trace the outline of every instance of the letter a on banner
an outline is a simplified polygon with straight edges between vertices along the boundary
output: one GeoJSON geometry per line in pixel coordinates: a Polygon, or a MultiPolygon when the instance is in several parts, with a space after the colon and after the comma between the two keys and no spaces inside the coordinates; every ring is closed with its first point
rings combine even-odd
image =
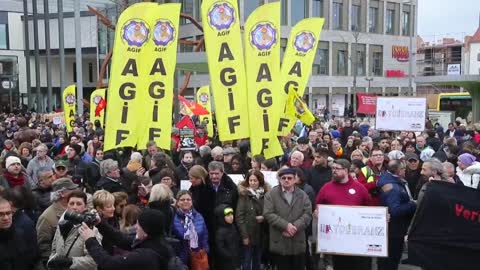
{"type": "Polygon", "coordinates": [[[250,123],[250,140],[252,156],[262,154],[268,159],[276,156],[283,155],[283,151],[277,137],[279,102],[278,98],[281,94],[279,89],[280,71],[280,2],[275,2],[260,6],[252,12],[245,23],[244,29],[245,41],[245,60],[247,80],[248,103],[248,107],[250,123]],[[259,119],[254,122],[253,119],[259,119]]]}
{"type": "Polygon", "coordinates": [[[93,124],[97,119],[99,121],[101,126],[103,127],[104,123],[105,109],[105,95],[106,89],[98,89],[94,91],[93,91],[90,97],[90,118],[93,124]]]}
{"type": "Polygon", "coordinates": [[[179,21],[181,4],[176,3],[168,4],[155,4],[149,11],[145,18],[151,26],[151,36],[143,50],[146,56],[143,62],[144,67],[147,69],[142,80],[145,87],[142,91],[138,93],[142,101],[141,107],[142,115],[137,119],[144,119],[143,124],[139,131],[137,149],[145,149],[148,141],[155,141],[160,148],[167,150],[171,150],[171,139],[172,117],[174,76],[176,61],[179,21]]]}
{"type": "Polygon", "coordinates": [[[64,107],[65,123],[67,132],[72,132],[73,128],[73,123],[75,122],[76,104],[77,106],[76,99],[76,87],[75,85],[71,85],[67,87],[66,87],[63,93],[63,101],[64,107]]]}
{"type": "Polygon", "coordinates": [[[209,86],[208,85],[202,87],[198,89],[196,96],[197,103],[201,105],[210,112],[208,113],[210,114],[199,116],[201,124],[202,123],[206,123],[207,132],[209,137],[213,137],[214,134],[213,129],[213,124],[211,106],[211,98],[209,86]]]}
{"type": "Polygon", "coordinates": [[[149,88],[145,81],[146,73],[152,67],[147,67],[147,58],[152,57],[145,49],[151,38],[153,27],[148,20],[152,9],[159,5],[156,3],[137,3],[127,8],[120,16],[116,25],[116,29],[111,68],[109,88],[107,92],[108,102],[106,117],[104,151],[116,148],[128,146],[134,147],[137,143],[139,134],[143,132],[139,130],[143,125],[142,121],[145,121],[144,106],[143,102],[140,98],[140,92],[145,91],[149,88]]]}
{"type": "Polygon", "coordinates": [[[211,83],[212,93],[215,100],[216,119],[218,127],[220,141],[235,140],[249,137],[249,126],[247,104],[247,96],[245,70],[243,59],[242,42],[237,0],[204,0],[201,7],[206,49],[211,83]]]}
{"type": "Polygon", "coordinates": [[[303,97],[304,92],[311,74],[312,66],[316,53],[321,32],[324,22],[324,18],[306,18],[297,23],[292,29],[289,38],[282,63],[281,72],[281,83],[282,93],[280,96],[280,108],[279,115],[281,115],[278,127],[278,135],[285,136],[289,133],[295,123],[295,118],[287,117],[284,110],[289,89],[292,88],[297,91],[298,97],[303,97]]]}

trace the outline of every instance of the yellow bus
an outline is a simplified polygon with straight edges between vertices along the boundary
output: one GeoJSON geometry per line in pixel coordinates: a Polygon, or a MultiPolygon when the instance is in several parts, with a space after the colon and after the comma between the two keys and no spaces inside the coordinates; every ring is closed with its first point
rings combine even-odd
{"type": "Polygon", "coordinates": [[[468,92],[458,92],[456,93],[442,93],[438,94],[437,111],[451,111],[455,112],[455,117],[461,117],[466,119],[468,115],[472,110],[472,98],[468,92]]]}

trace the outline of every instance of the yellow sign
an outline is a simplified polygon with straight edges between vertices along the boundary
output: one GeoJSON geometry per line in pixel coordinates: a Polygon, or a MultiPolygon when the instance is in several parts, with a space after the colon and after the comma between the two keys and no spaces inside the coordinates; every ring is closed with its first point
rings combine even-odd
{"type": "Polygon", "coordinates": [[[151,38],[144,50],[146,57],[142,63],[147,69],[142,78],[145,91],[138,92],[142,101],[141,108],[141,115],[139,119],[144,119],[143,124],[139,131],[139,135],[137,149],[145,149],[148,141],[155,141],[158,147],[167,150],[171,150],[172,109],[173,105],[174,77],[176,62],[179,22],[181,4],[175,3],[157,5],[151,8],[148,18],[146,18],[152,28],[151,38]]]}
{"type": "Polygon", "coordinates": [[[103,128],[103,124],[104,126],[105,109],[100,109],[102,110],[96,109],[100,107],[98,106],[104,106],[102,105],[105,101],[105,97],[106,89],[98,89],[94,91],[93,91],[90,97],[90,119],[93,124],[96,120],[98,120],[103,128]]]}
{"type": "MultiPolygon", "coordinates": [[[[279,114],[285,116],[284,108],[289,88],[293,88],[297,92],[298,96],[302,97],[308,82],[311,72],[313,63],[317,49],[321,31],[324,23],[324,18],[306,18],[299,22],[292,28],[284,56],[281,71],[281,82],[280,86],[283,90],[281,95],[280,108],[279,114]]],[[[278,135],[285,136],[289,133],[295,123],[294,119],[287,117],[280,117],[278,129],[278,135]]]]}
{"type": "Polygon", "coordinates": [[[197,103],[201,105],[210,112],[208,115],[201,115],[200,114],[199,119],[201,123],[206,123],[207,132],[209,137],[213,137],[214,133],[213,128],[213,123],[211,107],[211,98],[209,86],[208,85],[202,87],[198,89],[196,96],[197,103]]]}
{"type": "Polygon", "coordinates": [[[135,4],[127,8],[120,16],[117,23],[113,53],[109,87],[107,92],[108,100],[106,119],[104,150],[128,146],[134,147],[138,143],[141,150],[149,139],[155,140],[160,147],[170,149],[171,111],[173,99],[173,73],[172,65],[176,63],[175,52],[172,57],[172,50],[176,52],[176,47],[178,35],[179,4],[161,4],[144,2],[135,4]]]}
{"type": "Polygon", "coordinates": [[[204,0],[201,7],[207,57],[211,82],[212,94],[215,99],[215,104],[216,118],[220,141],[235,140],[249,137],[249,125],[247,105],[247,95],[245,69],[243,58],[242,41],[238,8],[238,4],[236,0],[204,0]]]}
{"type": "Polygon", "coordinates": [[[73,131],[73,128],[75,120],[76,104],[77,106],[76,95],[76,87],[74,84],[65,88],[63,95],[64,112],[66,129],[68,133],[73,131]]]}
{"type": "Polygon", "coordinates": [[[290,88],[287,100],[286,109],[286,116],[291,119],[295,120],[294,123],[297,119],[306,125],[312,125],[315,120],[315,118],[305,103],[298,95],[296,91],[290,88]]]}
{"type": "Polygon", "coordinates": [[[250,138],[251,152],[252,156],[262,154],[268,159],[277,156],[283,155],[283,151],[277,137],[277,130],[279,118],[279,101],[278,97],[281,95],[279,87],[280,75],[280,29],[281,25],[280,21],[280,2],[275,2],[260,6],[249,16],[244,26],[245,56],[248,96],[248,107],[250,123],[250,138]],[[257,118],[257,122],[252,120],[257,118]]]}

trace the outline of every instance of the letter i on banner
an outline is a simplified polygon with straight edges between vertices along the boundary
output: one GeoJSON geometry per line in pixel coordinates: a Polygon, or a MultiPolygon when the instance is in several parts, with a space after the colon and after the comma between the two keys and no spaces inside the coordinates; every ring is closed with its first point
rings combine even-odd
{"type": "Polygon", "coordinates": [[[206,123],[207,130],[208,134],[209,137],[213,137],[214,134],[213,129],[213,124],[211,106],[211,100],[210,89],[208,85],[202,87],[198,89],[196,96],[197,103],[198,103],[203,106],[203,107],[209,111],[209,114],[199,116],[201,124],[202,123],[206,123]]]}
{"type": "Polygon", "coordinates": [[[201,7],[206,49],[212,92],[215,102],[216,119],[220,141],[235,140],[249,137],[249,126],[247,104],[247,99],[246,80],[242,46],[242,41],[237,0],[203,0],[201,7]]]}
{"type": "Polygon", "coordinates": [[[278,140],[276,130],[278,126],[279,97],[280,68],[280,2],[275,2],[260,6],[252,12],[245,23],[244,29],[245,41],[245,60],[247,80],[248,103],[248,107],[250,123],[250,141],[252,155],[263,154],[267,159],[284,154],[282,148],[278,140]],[[252,121],[257,118],[260,121],[252,121]]]}
{"type": "Polygon", "coordinates": [[[144,49],[146,58],[144,58],[143,64],[147,70],[143,79],[145,90],[140,93],[142,104],[141,103],[142,112],[137,119],[144,119],[143,125],[139,133],[137,149],[145,149],[148,141],[155,141],[160,148],[167,150],[171,149],[172,110],[173,104],[174,72],[175,72],[177,48],[180,12],[181,4],[176,3],[156,4],[152,7],[144,18],[152,28],[151,38],[147,42],[147,44],[144,49]]]}
{"type": "Polygon", "coordinates": [[[101,126],[103,127],[104,123],[105,109],[105,97],[106,89],[98,89],[94,91],[93,91],[90,97],[90,119],[93,123],[97,120],[99,121],[101,126]]]}
{"type": "Polygon", "coordinates": [[[144,79],[146,70],[151,67],[146,67],[145,59],[153,56],[149,55],[146,56],[145,46],[151,38],[152,32],[151,26],[146,20],[147,15],[152,11],[150,10],[159,4],[156,3],[137,3],[127,8],[120,16],[116,25],[116,29],[112,60],[109,86],[107,93],[108,103],[106,117],[104,151],[116,148],[129,146],[134,147],[137,143],[138,135],[144,132],[138,129],[143,126],[141,122],[146,120],[143,114],[143,102],[139,98],[139,93],[149,88],[144,79]]]}
{"type": "Polygon", "coordinates": [[[278,135],[283,136],[287,136],[293,127],[296,119],[285,115],[285,106],[289,88],[293,88],[297,93],[299,97],[303,97],[311,72],[317,49],[321,31],[324,23],[324,18],[306,18],[297,23],[291,30],[284,56],[281,69],[281,82],[280,86],[283,90],[280,96],[280,108],[279,115],[281,115],[278,127],[278,135]]]}
{"type": "Polygon", "coordinates": [[[65,122],[67,133],[72,132],[73,128],[73,125],[75,121],[76,105],[77,105],[76,100],[76,87],[75,85],[71,85],[67,87],[66,87],[63,93],[63,100],[64,108],[65,122]]]}

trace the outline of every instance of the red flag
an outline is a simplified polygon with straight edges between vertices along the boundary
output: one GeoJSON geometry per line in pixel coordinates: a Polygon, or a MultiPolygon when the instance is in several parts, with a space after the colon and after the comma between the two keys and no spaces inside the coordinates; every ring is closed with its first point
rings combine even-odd
{"type": "Polygon", "coordinates": [[[375,94],[371,94],[357,93],[358,106],[357,113],[367,114],[374,115],[376,114],[376,100],[377,96],[375,94]]]}
{"type": "MultiPolygon", "coordinates": [[[[204,115],[209,114],[209,111],[199,104],[195,102],[192,102],[187,100],[182,96],[179,95],[178,98],[181,103],[181,105],[185,107],[186,109],[188,108],[187,112],[190,111],[194,115],[204,115]]],[[[189,113],[186,113],[186,115],[189,115],[189,113]]]]}
{"type": "Polygon", "coordinates": [[[101,98],[95,110],[95,115],[96,117],[100,116],[100,113],[105,109],[107,104],[105,100],[106,99],[101,98]]]}

